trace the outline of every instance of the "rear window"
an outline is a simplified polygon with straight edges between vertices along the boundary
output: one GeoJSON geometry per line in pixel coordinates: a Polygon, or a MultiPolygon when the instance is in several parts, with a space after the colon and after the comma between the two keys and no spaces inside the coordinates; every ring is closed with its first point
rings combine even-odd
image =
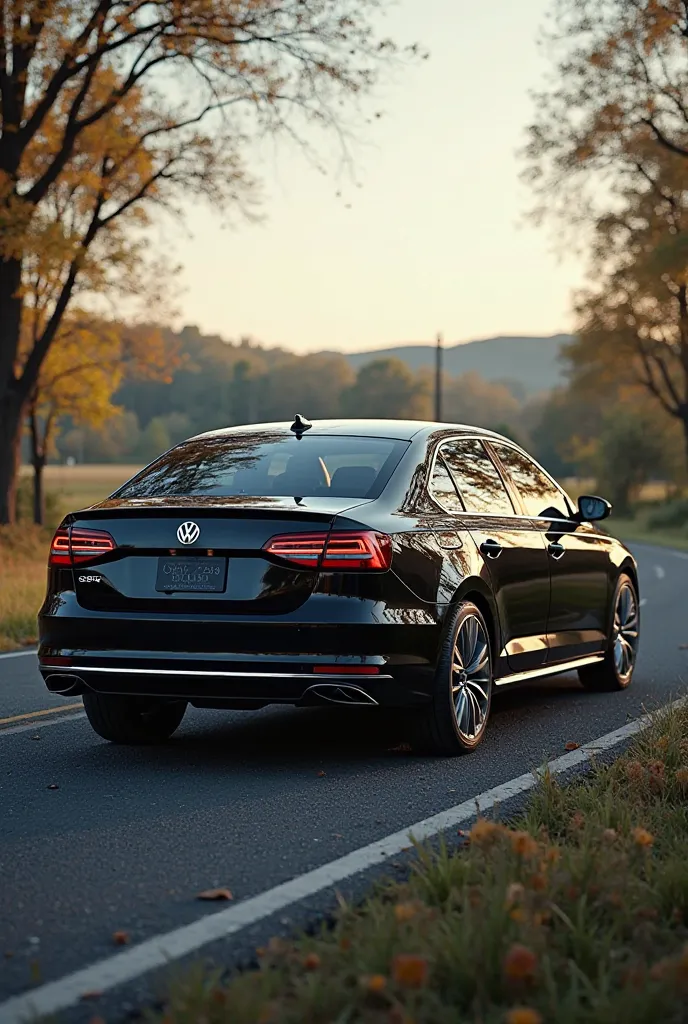
{"type": "Polygon", "coordinates": [[[267,435],[263,432],[187,441],[162,456],[116,492],[114,497],[125,498],[216,496],[223,497],[253,496],[376,498],[391,477],[409,442],[366,437],[304,435],[300,441],[292,434],[267,435]]]}

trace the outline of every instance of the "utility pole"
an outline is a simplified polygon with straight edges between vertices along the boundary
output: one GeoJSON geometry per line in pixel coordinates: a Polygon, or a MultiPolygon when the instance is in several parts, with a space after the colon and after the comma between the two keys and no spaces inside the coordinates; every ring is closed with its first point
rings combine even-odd
{"type": "Polygon", "coordinates": [[[436,422],[442,422],[442,370],[443,348],[443,338],[441,333],[438,333],[437,338],[435,373],[435,418],[436,422]]]}

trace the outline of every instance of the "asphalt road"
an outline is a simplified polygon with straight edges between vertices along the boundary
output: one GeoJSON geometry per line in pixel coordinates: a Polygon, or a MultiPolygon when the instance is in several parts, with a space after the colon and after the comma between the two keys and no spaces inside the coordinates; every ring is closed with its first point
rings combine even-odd
{"type": "Polygon", "coordinates": [[[473,756],[456,760],[424,759],[394,748],[403,740],[375,709],[267,709],[252,713],[189,712],[173,743],[158,749],[117,748],[100,740],[90,729],[75,700],[50,697],[44,690],[32,656],[0,659],[0,1023],[3,1001],[116,953],[112,933],[125,931],[133,945],[217,911],[217,905],[198,903],[197,893],[210,887],[229,887],[237,903],[509,780],[564,752],[567,742],[587,743],[686,690],[688,671],[688,583],[688,555],[638,545],[643,605],[643,633],[639,667],[629,692],[597,696],[583,692],[574,676],[500,693],[485,742],[473,756]]]}

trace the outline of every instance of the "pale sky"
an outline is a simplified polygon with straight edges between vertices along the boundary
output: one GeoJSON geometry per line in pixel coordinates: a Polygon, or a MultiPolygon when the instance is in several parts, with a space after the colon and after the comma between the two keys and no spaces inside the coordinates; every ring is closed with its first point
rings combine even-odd
{"type": "Polygon", "coordinates": [[[540,81],[545,68],[534,45],[550,0],[481,0],[400,0],[386,20],[388,32],[400,41],[420,41],[431,53],[430,60],[399,74],[384,90],[385,118],[362,132],[364,144],[355,151],[358,188],[349,178],[323,177],[296,151],[285,145],[274,155],[265,150],[260,171],[265,183],[265,223],[224,230],[215,215],[196,207],[187,218],[190,235],[177,235],[176,257],[184,264],[180,300],[183,321],[232,339],[248,333],[262,342],[304,352],[323,348],[353,351],[428,340],[440,329],[449,343],[502,334],[550,334],[571,328],[570,293],[582,280],[581,266],[573,259],[562,264],[552,250],[551,234],[522,222],[531,197],[519,178],[517,154],[533,111],[528,91],[540,81]]]}

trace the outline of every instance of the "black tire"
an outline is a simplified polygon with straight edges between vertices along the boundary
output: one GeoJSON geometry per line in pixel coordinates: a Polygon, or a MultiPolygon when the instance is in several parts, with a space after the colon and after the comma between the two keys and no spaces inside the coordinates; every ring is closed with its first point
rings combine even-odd
{"type": "Polygon", "coordinates": [[[640,626],[640,608],[637,588],[632,579],[623,572],[618,579],[613,598],[613,616],[608,647],[604,661],[578,669],[579,679],[585,689],[594,692],[612,692],[626,689],[631,683],[636,664],[640,626]]]}
{"type": "Polygon", "coordinates": [[[186,702],[167,702],[153,698],[86,693],[83,698],[84,706],[89,722],[96,733],[108,741],[119,744],[136,745],[160,744],[169,739],[181,723],[187,707],[186,702]]]}
{"type": "Polygon", "coordinates": [[[490,711],[493,687],[492,656],[489,631],[479,607],[470,602],[463,602],[456,609],[449,624],[438,662],[433,684],[432,702],[414,710],[414,747],[437,756],[456,756],[473,751],[482,741],[490,711]],[[472,673],[472,679],[468,680],[466,671],[456,672],[455,654],[459,653],[459,660],[463,665],[463,656],[459,648],[468,631],[476,628],[477,642],[473,659],[476,665],[480,647],[484,642],[484,652],[480,659],[480,670],[472,673]],[[473,723],[477,722],[476,701],[480,706],[482,716],[478,729],[470,730],[471,720],[464,716],[473,714],[473,723]]]}

